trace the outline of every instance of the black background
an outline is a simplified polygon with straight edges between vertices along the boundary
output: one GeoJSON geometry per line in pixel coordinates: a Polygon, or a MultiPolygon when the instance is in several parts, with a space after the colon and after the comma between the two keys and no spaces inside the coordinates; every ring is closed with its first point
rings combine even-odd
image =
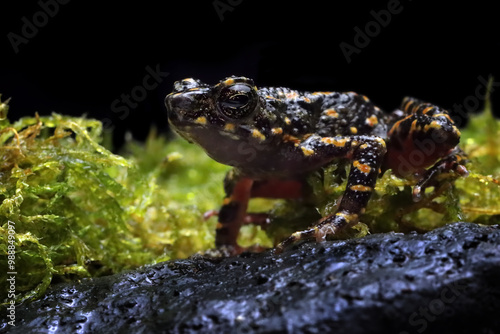
{"type": "MultiPolygon", "coordinates": [[[[36,35],[19,45],[16,53],[9,38],[13,33],[21,36],[25,18],[33,24],[36,14],[43,10],[39,1],[3,2],[0,19],[0,90],[4,98],[12,97],[9,119],[14,120],[24,115],[47,114],[53,111],[64,114],[77,115],[84,114],[107,121],[108,127],[114,130],[116,148],[122,142],[125,132],[130,131],[136,139],[144,139],[153,123],[162,131],[168,131],[163,102],[164,96],[171,91],[173,82],[186,77],[195,77],[212,84],[231,74],[252,77],[259,86],[281,85],[303,90],[323,90],[356,91],[368,96],[383,109],[389,111],[397,107],[404,96],[411,95],[453,110],[453,105],[468,102],[466,109],[478,110],[482,107],[472,103],[480,77],[494,76],[500,81],[499,61],[500,33],[497,10],[486,1],[440,3],[433,1],[400,0],[400,12],[390,16],[390,22],[370,37],[369,43],[351,56],[349,64],[339,46],[343,42],[355,46],[355,26],[364,31],[367,25],[373,28],[375,20],[372,11],[379,13],[395,1],[344,2],[227,0],[187,1],[136,1],[116,3],[72,0],[65,4],[59,4],[56,14],[40,26],[36,35]],[[128,116],[112,107],[112,102],[141,85],[148,74],[146,66],[169,73],[156,88],[148,91],[145,99],[129,110],[128,116]],[[224,3],[231,9],[224,11],[224,3]],[[219,14],[214,5],[219,4],[219,14]]],[[[493,106],[498,110],[500,86],[493,95],[493,106]]],[[[41,0],[53,4],[56,0],[41,0]]]]}

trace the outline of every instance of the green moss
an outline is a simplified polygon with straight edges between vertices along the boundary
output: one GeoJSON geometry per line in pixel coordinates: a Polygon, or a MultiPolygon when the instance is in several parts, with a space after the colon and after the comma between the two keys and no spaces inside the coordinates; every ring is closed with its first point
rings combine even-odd
{"type": "Polygon", "coordinates": [[[500,182],[498,181],[500,177],[500,121],[494,117],[491,111],[491,105],[488,101],[484,112],[480,114],[472,115],[467,128],[462,131],[462,146],[468,154],[470,161],[468,166],[470,173],[469,178],[457,180],[457,186],[460,205],[466,219],[470,221],[485,224],[496,224],[500,223],[500,182]]]}
{"type": "MultiPolygon", "coordinates": [[[[187,257],[198,251],[213,247],[215,224],[214,219],[207,221],[203,219],[204,213],[213,209],[217,209],[223,196],[222,182],[228,167],[217,163],[208,157],[201,149],[178,138],[170,141],[163,137],[158,137],[153,130],[145,145],[132,142],[127,145],[127,152],[123,152],[138,167],[137,172],[141,175],[147,175],[149,180],[147,189],[137,189],[135,196],[141,201],[139,206],[142,210],[133,209],[134,223],[139,223],[157,238],[161,237],[168,248],[170,257],[175,258],[187,257]]],[[[151,240],[153,245],[158,241],[151,240]]],[[[130,188],[134,184],[126,184],[130,188]]]]}
{"type": "MultiPolygon", "coordinates": [[[[0,267],[8,268],[9,224],[15,226],[14,239],[10,241],[15,247],[15,262],[16,280],[17,302],[41,295],[51,282],[110,274],[145,264],[186,256],[200,250],[209,248],[213,243],[214,222],[207,223],[202,220],[203,212],[217,207],[222,194],[221,181],[227,168],[212,161],[194,147],[182,141],[167,142],[166,138],[158,138],[152,133],[145,148],[135,143],[128,144],[128,159],[114,154],[98,144],[101,140],[102,124],[95,120],[57,115],[24,118],[12,124],[6,119],[8,104],[0,102],[0,228],[0,267]]],[[[5,303],[7,296],[5,270],[0,273],[0,299],[5,303]]]]}

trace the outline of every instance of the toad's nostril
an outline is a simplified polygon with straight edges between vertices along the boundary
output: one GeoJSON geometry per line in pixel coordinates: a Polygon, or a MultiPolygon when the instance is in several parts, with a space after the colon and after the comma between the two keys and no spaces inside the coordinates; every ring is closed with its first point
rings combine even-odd
{"type": "Polygon", "coordinates": [[[167,95],[165,103],[167,108],[170,112],[177,112],[175,113],[181,112],[184,110],[190,110],[194,101],[194,99],[188,94],[176,93],[171,94],[167,95]]]}

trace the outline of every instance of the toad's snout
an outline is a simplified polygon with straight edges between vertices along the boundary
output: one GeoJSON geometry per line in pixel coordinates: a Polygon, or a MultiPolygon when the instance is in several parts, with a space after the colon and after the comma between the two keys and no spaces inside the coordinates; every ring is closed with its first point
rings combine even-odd
{"type": "Polygon", "coordinates": [[[172,93],[167,95],[165,99],[165,104],[167,111],[168,117],[171,121],[184,119],[188,115],[189,111],[193,109],[194,100],[189,94],[181,93],[172,93]]]}
{"type": "Polygon", "coordinates": [[[176,120],[190,122],[203,115],[209,107],[208,102],[208,92],[204,89],[192,88],[185,91],[179,92],[174,92],[168,95],[165,100],[165,103],[167,110],[168,117],[171,122],[176,120]]]}

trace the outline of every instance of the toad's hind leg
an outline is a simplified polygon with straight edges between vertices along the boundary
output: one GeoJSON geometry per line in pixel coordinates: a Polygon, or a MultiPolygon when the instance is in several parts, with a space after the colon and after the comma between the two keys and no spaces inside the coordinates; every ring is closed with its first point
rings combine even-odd
{"type": "Polygon", "coordinates": [[[415,179],[417,183],[413,190],[413,201],[419,201],[426,187],[435,185],[438,181],[440,175],[453,170],[458,175],[467,176],[467,171],[464,165],[466,161],[465,155],[457,146],[460,140],[460,132],[446,110],[432,104],[408,97],[403,100],[400,112],[404,112],[407,116],[401,118],[395,122],[388,133],[388,149],[382,170],[391,169],[394,174],[402,178],[415,179]]]}
{"type": "MultiPolygon", "coordinates": [[[[365,136],[358,136],[345,139],[331,138],[321,138],[322,143],[332,143],[337,147],[332,149],[338,153],[338,147],[340,143],[344,144],[343,148],[350,146],[344,153],[344,157],[352,159],[351,166],[346,188],[338,209],[336,213],[321,219],[317,225],[313,227],[303,231],[296,232],[287,239],[277,246],[276,251],[280,252],[288,245],[302,239],[310,238],[314,238],[318,241],[324,241],[327,235],[332,235],[338,233],[338,231],[355,224],[359,221],[359,216],[364,212],[376,182],[380,167],[384,158],[386,151],[385,142],[381,139],[377,137],[365,136]]],[[[315,150],[321,149],[327,152],[330,148],[328,146],[318,145],[315,150]]]]}

